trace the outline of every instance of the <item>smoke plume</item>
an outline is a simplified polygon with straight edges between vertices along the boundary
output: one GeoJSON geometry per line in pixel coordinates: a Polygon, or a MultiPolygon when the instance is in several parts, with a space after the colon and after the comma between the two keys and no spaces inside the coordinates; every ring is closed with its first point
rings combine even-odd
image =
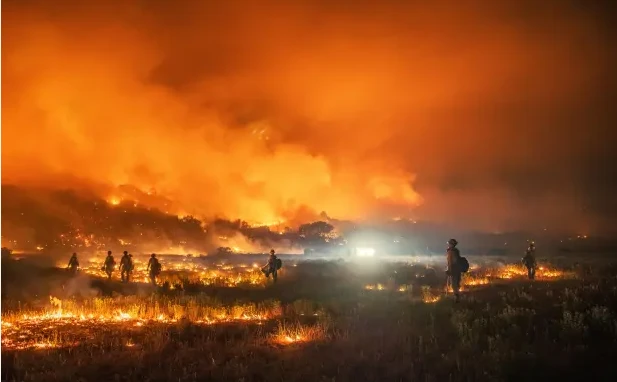
{"type": "Polygon", "coordinates": [[[171,2],[157,1],[3,1],[2,24],[2,184],[94,190],[102,199],[114,198],[119,186],[130,185],[143,194],[155,194],[171,202],[174,214],[237,219],[263,224],[313,219],[321,213],[344,219],[392,218],[398,216],[461,222],[487,230],[552,224],[579,230],[597,216],[591,188],[604,183],[575,186],[588,171],[579,158],[599,150],[593,129],[584,127],[594,115],[593,126],[607,126],[605,94],[611,91],[609,33],[599,10],[566,1],[442,2],[421,3],[394,1],[371,2],[279,1],[171,2]],[[517,211],[533,211],[545,205],[535,220],[517,211]],[[550,202],[558,191],[559,203],[550,202]]]}

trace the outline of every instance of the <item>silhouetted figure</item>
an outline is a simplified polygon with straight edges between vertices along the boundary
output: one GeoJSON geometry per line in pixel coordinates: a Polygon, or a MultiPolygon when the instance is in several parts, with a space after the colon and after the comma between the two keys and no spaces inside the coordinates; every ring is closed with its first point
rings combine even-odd
{"type": "Polygon", "coordinates": [[[267,264],[263,268],[262,266],[262,271],[268,279],[272,274],[273,280],[276,284],[278,271],[281,267],[282,261],[276,257],[274,249],[271,249],[267,264]]]}
{"type": "Polygon", "coordinates": [[[528,272],[528,277],[531,281],[535,279],[536,268],[535,245],[531,241],[526,251],[525,256],[521,259],[528,272]]]}
{"type": "Polygon", "coordinates": [[[147,270],[149,273],[149,277],[152,284],[152,285],[156,286],[156,279],[159,274],[160,274],[161,270],[161,265],[157,258],[155,254],[153,252],[147,266],[147,270]]]}
{"type": "Polygon", "coordinates": [[[134,263],[132,254],[129,254],[128,266],[127,279],[127,283],[129,280],[130,276],[131,276],[134,269],[134,263]]]}
{"type": "Polygon", "coordinates": [[[12,250],[7,247],[2,247],[1,250],[1,255],[2,259],[7,259],[11,258],[12,254],[12,250]]]}
{"type": "Polygon", "coordinates": [[[446,273],[449,278],[452,289],[455,296],[456,302],[459,302],[461,275],[462,273],[458,264],[461,257],[460,252],[456,246],[458,243],[455,239],[451,239],[446,243],[448,243],[447,254],[446,252],[447,260],[447,268],[446,273]]]}
{"type": "Polygon", "coordinates": [[[103,266],[102,270],[107,274],[108,278],[108,280],[110,280],[115,267],[115,261],[112,255],[112,251],[108,251],[108,253],[103,266]]]}
{"type": "Polygon", "coordinates": [[[67,267],[73,275],[76,274],[77,270],[78,270],[79,264],[76,253],[73,253],[68,263],[67,267]]]}
{"type": "Polygon", "coordinates": [[[122,257],[120,261],[121,281],[124,282],[128,282],[130,269],[130,264],[131,260],[127,251],[124,251],[122,257]]]}

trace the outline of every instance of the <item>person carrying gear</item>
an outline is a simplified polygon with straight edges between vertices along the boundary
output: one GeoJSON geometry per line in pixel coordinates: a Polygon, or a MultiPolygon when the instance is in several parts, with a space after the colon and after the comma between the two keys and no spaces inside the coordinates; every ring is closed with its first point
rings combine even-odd
{"type": "Polygon", "coordinates": [[[108,251],[108,253],[103,266],[102,269],[107,275],[108,276],[108,280],[110,280],[115,266],[115,261],[112,255],[112,251],[108,251]]]}
{"type": "Polygon", "coordinates": [[[124,251],[122,257],[120,261],[121,281],[124,282],[128,282],[129,279],[130,265],[131,260],[129,256],[127,251],[124,251]]]}
{"type": "Polygon", "coordinates": [[[161,270],[161,265],[157,258],[155,254],[153,253],[148,263],[147,268],[152,285],[156,286],[156,277],[160,274],[161,270]]]}
{"type": "Polygon", "coordinates": [[[79,265],[79,264],[76,253],[73,253],[71,257],[67,266],[67,268],[72,272],[70,273],[75,274],[77,272],[79,265]]]}
{"type": "Polygon", "coordinates": [[[277,282],[278,271],[281,267],[282,263],[280,259],[279,260],[275,254],[274,249],[271,249],[267,264],[263,268],[262,266],[262,271],[267,278],[269,278],[271,274],[275,283],[277,282]]]}
{"type": "Polygon", "coordinates": [[[459,262],[461,258],[459,249],[455,247],[458,243],[455,239],[451,239],[447,241],[448,246],[446,255],[447,257],[447,267],[446,274],[449,280],[452,287],[453,292],[455,296],[456,302],[459,302],[460,286],[462,272],[459,266],[459,262]]]}
{"type": "Polygon", "coordinates": [[[536,266],[535,247],[534,242],[530,242],[530,243],[527,249],[524,257],[522,258],[522,262],[527,269],[528,273],[528,277],[531,281],[535,279],[536,266]]]}

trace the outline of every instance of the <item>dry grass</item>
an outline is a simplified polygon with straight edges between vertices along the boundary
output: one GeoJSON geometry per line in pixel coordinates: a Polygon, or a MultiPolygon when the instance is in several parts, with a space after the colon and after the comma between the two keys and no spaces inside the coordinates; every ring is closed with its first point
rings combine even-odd
{"type": "MultiPolygon", "coordinates": [[[[162,284],[166,282],[173,286],[180,285],[187,283],[225,287],[246,286],[262,286],[266,284],[260,269],[260,265],[256,263],[238,263],[232,264],[222,261],[217,262],[196,260],[182,256],[168,256],[161,260],[163,270],[157,281],[162,284]]],[[[150,283],[147,268],[148,257],[136,256],[133,258],[134,268],[131,274],[131,280],[135,282],[150,283]]],[[[80,259],[81,272],[96,277],[107,278],[105,272],[101,269],[104,258],[93,258],[80,259]]],[[[116,266],[112,275],[112,280],[120,280],[121,275],[119,268],[120,259],[116,258],[116,266]]],[[[58,267],[65,267],[65,263],[59,263],[58,267]]]]}
{"type": "Polygon", "coordinates": [[[298,322],[291,324],[284,322],[279,322],[276,330],[272,335],[272,342],[283,345],[287,345],[320,341],[327,339],[328,335],[328,326],[323,321],[313,325],[303,325],[298,322]]]}
{"type": "Polygon", "coordinates": [[[120,381],[283,380],[287,381],[324,380],[427,380],[478,381],[534,379],[553,380],[614,380],[617,368],[610,360],[617,348],[617,268],[598,267],[584,277],[571,278],[565,268],[549,267],[540,279],[532,282],[509,268],[476,266],[463,280],[464,290],[461,303],[456,305],[444,294],[445,276],[439,271],[436,282],[416,269],[403,264],[354,273],[350,265],[300,264],[279,280],[279,284],[255,289],[221,287],[198,291],[194,295],[162,294],[108,298],[54,299],[22,304],[6,301],[11,310],[2,310],[2,370],[4,379],[24,381],[120,381]],[[410,273],[399,283],[392,281],[392,270],[410,273]],[[511,272],[511,278],[498,277],[511,272]]]}
{"type": "Polygon", "coordinates": [[[423,286],[422,289],[422,301],[425,303],[434,303],[440,300],[441,298],[441,294],[436,292],[429,287],[427,286],[423,286]]]}
{"type": "Polygon", "coordinates": [[[134,296],[115,298],[98,298],[81,301],[71,300],[61,300],[50,296],[50,307],[40,310],[25,310],[3,314],[2,321],[2,349],[16,349],[75,346],[77,342],[70,333],[86,327],[93,331],[97,328],[114,326],[119,330],[156,324],[174,324],[181,320],[189,321],[198,324],[208,325],[233,322],[259,322],[280,316],[282,311],[279,303],[275,301],[266,301],[255,304],[237,304],[230,306],[224,306],[214,299],[203,297],[168,298],[163,296],[154,296],[150,298],[140,298],[134,296]],[[67,340],[63,342],[63,333],[69,333],[67,340]],[[42,335],[48,338],[41,342],[42,335]]]}

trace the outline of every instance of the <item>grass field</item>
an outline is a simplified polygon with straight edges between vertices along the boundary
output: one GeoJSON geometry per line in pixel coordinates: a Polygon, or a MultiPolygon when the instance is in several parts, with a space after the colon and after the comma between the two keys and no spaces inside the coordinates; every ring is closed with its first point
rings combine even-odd
{"type": "Polygon", "coordinates": [[[276,286],[254,276],[253,266],[226,260],[224,264],[172,266],[161,276],[166,285],[156,288],[140,283],[125,285],[114,279],[110,283],[86,272],[72,279],[64,270],[27,266],[17,261],[3,262],[2,342],[2,380],[31,381],[481,381],[540,380],[617,380],[617,267],[608,260],[542,259],[537,281],[529,281],[515,259],[486,260],[470,258],[473,267],[465,277],[462,302],[455,304],[445,287],[444,265],[401,262],[287,261],[276,286]],[[207,269],[221,272],[213,276],[207,269]],[[225,281],[233,278],[247,282],[225,281]]]}

